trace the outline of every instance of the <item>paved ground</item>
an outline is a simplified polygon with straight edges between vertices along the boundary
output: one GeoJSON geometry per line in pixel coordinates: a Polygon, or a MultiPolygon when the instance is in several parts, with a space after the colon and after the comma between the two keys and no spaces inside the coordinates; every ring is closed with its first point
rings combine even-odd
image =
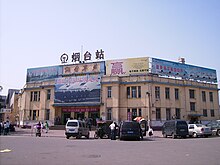
{"type": "Polygon", "coordinates": [[[131,165],[135,164],[146,165],[214,165],[220,165],[220,150],[219,146],[220,142],[220,137],[200,138],[173,139],[171,138],[161,138],[155,135],[155,138],[151,138],[145,137],[144,140],[138,141],[125,141],[105,139],[88,139],[84,138],[80,139],[70,138],[69,140],[64,137],[64,130],[52,130],[47,134],[40,138],[36,137],[32,134],[30,129],[25,130],[20,130],[8,136],[0,136],[0,165],[7,165],[62,165],[114,165],[118,164],[123,165],[131,165]]]}
{"type": "MultiPolygon", "coordinates": [[[[24,129],[17,127],[16,126],[16,130],[15,132],[11,132],[10,135],[25,136],[35,136],[35,130],[33,129],[34,130],[30,129],[24,129]]],[[[43,137],[56,137],[65,138],[65,130],[49,130],[49,131],[47,134],[44,129],[44,132],[42,134],[43,137]]],[[[162,135],[161,131],[154,131],[154,133],[153,137],[162,137],[162,135]]],[[[90,131],[90,138],[93,138],[94,136],[94,131],[90,131]]]]}

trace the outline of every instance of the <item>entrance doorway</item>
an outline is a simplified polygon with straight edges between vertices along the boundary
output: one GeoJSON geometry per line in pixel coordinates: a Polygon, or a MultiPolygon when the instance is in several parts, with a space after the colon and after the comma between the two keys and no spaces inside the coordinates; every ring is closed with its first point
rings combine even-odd
{"type": "Polygon", "coordinates": [[[69,112],[65,112],[64,114],[63,112],[62,119],[62,124],[64,124],[65,125],[69,118],[70,120],[71,117],[71,113],[69,112]]]}
{"type": "Polygon", "coordinates": [[[89,112],[89,118],[92,119],[91,123],[92,122],[91,124],[95,126],[96,126],[96,119],[99,119],[100,117],[100,116],[99,112],[89,112]]]}
{"type": "Polygon", "coordinates": [[[75,112],[75,116],[73,116],[77,119],[82,120],[85,118],[85,113],[83,112],[75,112]]]}

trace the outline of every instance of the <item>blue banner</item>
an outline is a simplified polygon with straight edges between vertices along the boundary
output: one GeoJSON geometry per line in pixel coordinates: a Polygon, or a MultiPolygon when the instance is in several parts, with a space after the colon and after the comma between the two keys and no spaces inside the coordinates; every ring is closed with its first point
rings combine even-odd
{"type": "Polygon", "coordinates": [[[40,81],[45,80],[57,78],[62,75],[62,66],[51,66],[47,67],[33,68],[27,69],[27,75],[26,82],[40,81]]]}
{"type": "Polygon", "coordinates": [[[212,69],[205,68],[191,65],[175,62],[168,61],[154,58],[152,58],[152,65],[151,72],[155,74],[157,74],[163,76],[180,77],[184,79],[190,79],[202,81],[211,82],[217,82],[217,79],[216,70],[212,69]]]}

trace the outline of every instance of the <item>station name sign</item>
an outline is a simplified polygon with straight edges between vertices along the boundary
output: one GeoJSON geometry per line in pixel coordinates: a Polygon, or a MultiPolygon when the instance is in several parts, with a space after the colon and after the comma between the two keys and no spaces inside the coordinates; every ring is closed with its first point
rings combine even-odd
{"type": "MultiPolygon", "coordinates": [[[[83,55],[79,53],[81,52],[75,52],[77,53],[73,52],[73,53],[70,57],[71,58],[71,62],[76,63],[76,62],[80,63],[84,63],[84,62],[92,60],[92,54],[88,51],[87,51],[83,54],[83,55]]],[[[100,60],[104,59],[104,52],[101,48],[99,51],[98,49],[95,53],[96,58],[95,56],[95,58],[98,60],[100,60]]],[[[62,64],[68,63],[69,60],[69,55],[65,53],[61,55],[60,60],[62,64]]]]}

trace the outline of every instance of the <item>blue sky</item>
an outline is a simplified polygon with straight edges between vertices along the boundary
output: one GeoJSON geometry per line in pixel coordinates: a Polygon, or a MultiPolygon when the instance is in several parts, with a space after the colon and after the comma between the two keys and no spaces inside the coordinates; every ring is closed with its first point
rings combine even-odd
{"type": "Polygon", "coordinates": [[[173,61],[177,61],[179,57],[184,57],[187,64],[191,64],[216,69],[218,74],[218,80],[220,75],[219,55],[220,49],[220,0],[129,0],[62,0],[39,0],[35,1],[25,0],[0,0],[0,84],[4,89],[0,94],[7,94],[7,89],[12,88],[22,89],[25,84],[27,68],[56,65],[60,64],[60,57],[64,52],[70,55],[74,52],[80,52],[83,44],[83,50],[93,53],[98,49],[102,48],[105,52],[105,59],[112,59],[136,57],[154,57],[173,61]]]}

